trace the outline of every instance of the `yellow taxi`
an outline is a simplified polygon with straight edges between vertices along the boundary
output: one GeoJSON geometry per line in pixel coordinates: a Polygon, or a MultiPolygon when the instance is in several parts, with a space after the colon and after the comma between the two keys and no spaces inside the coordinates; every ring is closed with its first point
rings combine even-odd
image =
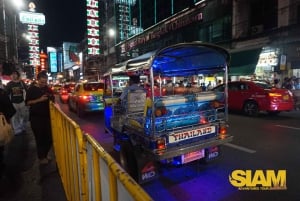
{"type": "Polygon", "coordinates": [[[68,101],[68,106],[70,111],[75,111],[79,117],[82,117],[85,113],[89,112],[102,111],[104,110],[104,103],[103,99],[104,87],[104,83],[100,82],[86,82],[82,83],[77,83],[74,88],[74,90],[70,93],[68,101]]]}
{"type": "Polygon", "coordinates": [[[56,94],[58,94],[62,86],[62,84],[58,83],[51,85],[51,90],[56,94]]]}

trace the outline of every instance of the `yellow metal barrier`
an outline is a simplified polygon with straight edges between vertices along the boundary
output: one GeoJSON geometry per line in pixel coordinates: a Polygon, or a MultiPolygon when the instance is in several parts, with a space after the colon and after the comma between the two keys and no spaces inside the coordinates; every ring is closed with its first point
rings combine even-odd
{"type": "Polygon", "coordinates": [[[78,125],[61,111],[55,104],[50,103],[51,124],[52,126],[53,146],[58,168],[61,178],[67,199],[71,201],[151,201],[152,199],[114,160],[101,146],[92,136],[83,133],[78,125]]]}

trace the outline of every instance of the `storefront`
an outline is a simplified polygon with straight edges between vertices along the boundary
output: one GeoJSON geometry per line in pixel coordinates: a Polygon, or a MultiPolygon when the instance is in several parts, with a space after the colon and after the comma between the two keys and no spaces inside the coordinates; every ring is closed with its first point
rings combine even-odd
{"type": "Polygon", "coordinates": [[[256,49],[252,49],[241,51],[235,52],[231,52],[231,59],[229,67],[229,75],[231,79],[231,80],[235,80],[246,77],[251,77],[256,74],[256,69],[260,56],[260,54],[262,50],[262,48],[254,48],[256,49]]]}
{"type": "Polygon", "coordinates": [[[258,62],[256,66],[255,74],[257,79],[263,80],[267,80],[271,82],[273,81],[275,77],[277,77],[280,70],[284,70],[286,63],[287,62],[282,63],[282,65],[280,65],[280,57],[281,59],[280,49],[278,48],[268,47],[264,47],[261,52],[259,56],[258,62]]]}

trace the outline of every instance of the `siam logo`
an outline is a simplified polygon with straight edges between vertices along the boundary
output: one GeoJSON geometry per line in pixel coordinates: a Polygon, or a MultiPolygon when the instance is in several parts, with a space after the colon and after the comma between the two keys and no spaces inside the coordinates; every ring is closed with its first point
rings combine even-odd
{"type": "Polygon", "coordinates": [[[232,185],[240,190],[285,190],[287,189],[286,182],[286,170],[279,170],[278,169],[277,174],[275,170],[254,170],[256,171],[250,170],[234,170],[229,176],[229,180],[232,185]]]}

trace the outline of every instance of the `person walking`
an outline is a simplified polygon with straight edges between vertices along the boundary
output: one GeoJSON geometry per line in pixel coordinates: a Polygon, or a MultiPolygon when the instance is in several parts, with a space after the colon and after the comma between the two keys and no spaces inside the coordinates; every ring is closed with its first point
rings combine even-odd
{"type": "MultiPolygon", "coordinates": [[[[5,92],[4,89],[0,88],[0,113],[4,115],[8,123],[10,120],[16,112],[16,111],[14,107],[9,98],[5,92]]],[[[1,145],[0,143],[0,178],[3,173],[5,168],[4,159],[4,153],[5,145],[1,145]]]]}
{"type": "Polygon", "coordinates": [[[49,101],[54,101],[54,95],[51,89],[47,86],[48,78],[46,71],[41,71],[37,76],[37,84],[30,86],[27,92],[26,97],[26,103],[29,107],[29,117],[31,125],[32,130],[35,138],[37,150],[37,155],[39,159],[41,165],[48,164],[51,159],[48,155],[52,145],[52,136],[50,116],[49,101]]]}
{"type": "Polygon", "coordinates": [[[7,83],[5,89],[13,104],[16,110],[16,114],[12,117],[11,122],[14,132],[15,135],[24,134],[26,131],[26,126],[28,118],[28,109],[25,104],[25,97],[27,89],[26,85],[20,78],[20,73],[16,70],[12,72],[11,77],[11,81],[7,83]]]}

